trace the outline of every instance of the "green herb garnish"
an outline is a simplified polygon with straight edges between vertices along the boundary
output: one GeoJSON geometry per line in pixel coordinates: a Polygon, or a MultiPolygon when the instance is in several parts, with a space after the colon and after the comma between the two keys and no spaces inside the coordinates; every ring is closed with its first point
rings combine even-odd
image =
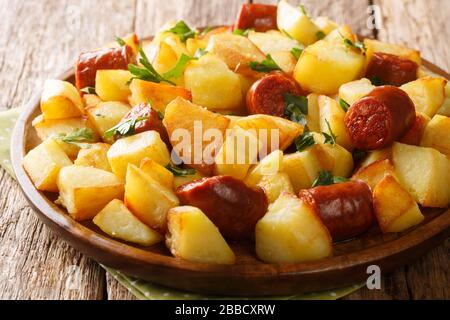
{"type": "Polygon", "coordinates": [[[309,16],[304,5],[302,3],[299,7],[301,12],[306,16],[309,17],[309,16]]]}
{"type": "Polygon", "coordinates": [[[323,143],[328,144],[335,145],[336,143],[337,136],[334,134],[329,123],[327,119],[325,119],[328,129],[329,132],[328,133],[322,132],[322,134],[325,138],[325,142],[323,143]]]}
{"type": "Polygon", "coordinates": [[[302,135],[295,140],[295,143],[297,151],[300,152],[311,146],[312,146],[315,144],[315,140],[313,135],[312,132],[308,131],[305,131],[302,135]]]}
{"type": "Polygon", "coordinates": [[[139,66],[131,64],[128,65],[128,69],[132,74],[133,76],[128,83],[135,79],[138,79],[146,81],[158,83],[162,82],[166,82],[170,84],[175,85],[175,83],[161,75],[157,72],[149,61],[145,53],[142,48],[139,48],[140,57],[139,61],[143,66],[139,66]]]}
{"type": "Polygon", "coordinates": [[[306,124],[306,120],[305,116],[308,115],[308,99],[303,96],[298,96],[291,94],[287,93],[283,95],[286,105],[285,112],[286,116],[292,121],[304,125],[306,124]]]}
{"type": "Polygon", "coordinates": [[[96,91],[94,87],[87,87],[83,88],[80,90],[82,93],[89,94],[96,94],[96,91]]]}
{"type": "Polygon", "coordinates": [[[168,79],[179,78],[182,74],[188,62],[197,59],[187,56],[186,54],[182,54],[181,56],[174,67],[174,68],[163,74],[163,79],[168,79]]]}
{"type": "Polygon", "coordinates": [[[347,48],[359,50],[360,51],[364,54],[366,53],[367,49],[364,43],[359,41],[353,42],[353,41],[349,39],[344,37],[341,33],[339,33],[340,35],[343,39],[344,44],[347,48]]]}
{"type": "Polygon", "coordinates": [[[318,186],[324,186],[342,183],[349,181],[347,178],[343,177],[333,176],[330,171],[321,171],[319,174],[318,178],[313,182],[312,188],[314,188],[318,186]]]}
{"type": "Polygon", "coordinates": [[[234,35],[238,35],[246,37],[248,36],[249,32],[255,30],[253,29],[235,29],[233,32],[234,35]]]}
{"type": "Polygon", "coordinates": [[[195,59],[199,59],[200,58],[208,53],[208,51],[206,51],[206,50],[202,48],[198,48],[195,53],[194,56],[195,59]]]}
{"type": "Polygon", "coordinates": [[[157,113],[159,118],[161,119],[159,120],[163,120],[164,119],[164,115],[161,111],[157,110],[156,111],[157,113]]]}
{"type": "Polygon", "coordinates": [[[340,98],[339,100],[339,104],[342,109],[346,112],[347,112],[350,107],[350,104],[349,104],[344,100],[340,98]]]}
{"type": "Polygon", "coordinates": [[[187,41],[187,39],[192,38],[194,38],[196,34],[196,31],[191,29],[183,20],[180,20],[175,26],[168,30],[166,31],[177,35],[178,35],[180,39],[183,43],[187,41]]]}
{"type": "Polygon", "coordinates": [[[104,137],[107,138],[111,138],[117,135],[121,137],[130,136],[134,134],[135,134],[135,129],[137,124],[148,119],[148,117],[137,117],[139,118],[130,119],[124,122],[120,123],[112,128],[108,130],[104,133],[104,137]]]}
{"type": "Polygon", "coordinates": [[[291,49],[291,54],[298,60],[303,52],[303,49],[295,47],[291,49]]]}
{"type": "Polygon", "coordinates": [[[317,39],[320,40],[324,39],[326,36],[326,34],[322,31],[318,31],[316,34],[317,39]]]}
{"type": "Polygon", "coordinates": [[[115,37],[116,41],[119,45],[119,46],[123,47],[121,46],[126,46],[126,42],[121,38],[117,36],[115,37]]]}
{"type": "Polygon", "coordinates": [[[270,54],[266,55],[266,59],[260,62],[257,62],[253,61],[249,63],[250,68],[255,71],[260,72],[266,72],[277,71],[275,70],[281,71],[281,69],[275,62],[270,54]]]}
{"type": "Polygon", "coordinates": [[[72,144],[77,146],[81,148],[90,148],[90,144],[88,143],[93,143],[94,141],[93,136],[93,132],[91,129],[87,128],[79,128],[68,134],[64,133],[62,133],[58,134],[57,139],[58,139],[66,143],[72,144]]]}
{"type": "Polygon", "coordinates": [[[174,176],[179,177],[185,176],[194,175],[196,174],[196,170],[192,169],[183,169],[175,166],[169,163],[166,167],[169,171],[173,173],[174,176]]]}

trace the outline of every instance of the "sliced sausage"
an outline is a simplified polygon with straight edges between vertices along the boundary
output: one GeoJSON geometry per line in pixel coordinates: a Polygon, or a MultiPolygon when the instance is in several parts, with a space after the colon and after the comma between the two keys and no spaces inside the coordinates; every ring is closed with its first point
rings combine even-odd
{"type": "Polygon", "coordinates": [[[328,229],[334,241],[341,241],[349,239],[365,232],[371,227],[374,222],[374,218],[372,194],[368,185],[361,181],[351,181],[344,183],[336,184],[328,186],[322,186],[311,189],[300,191],[299,196],[304,202],[310,205],[323,222],[328,229]]]}
{"type": "Polygon", "coordinates": [[[199,180],[180,187],[175,191],[182,205],[190,205],[201,209],[219,229],[223,236],[232,240],[239,240],[253,238],[256,223],[264,216],[267,211],[268,205],[267,197],[262,189],[253,189],[249,187],[243,182],[232,177],[228,176],[218,176],[199,180]]]}
{"type": "Polygon", "coordinates": [[[281,117],[285,117],[285,112],[286,104],[284,96],[286,93],[296,95],[300,95],[301,91],[297,83],[293,79],[282,74],[277,73],[266,76],[253,84],[247,94],[246,101],[247,109],[250,114],[264,114],[281,117]]]}
{"type": "Polygon", "coordinates": [[[160,135],[161,139],[167,144],[165,145],[171,146],[169,137],[166,129],[162,122],[162,120],[159,115],[157,111],[155,110],[149,105],[145,103],[142,103],[132,108],[122,119],[120,123],[126,122],[132,119],[143,119],[142,121],[138,121],[135,126],[135,132],[136,134],[152,130],[157,131],[160,135]]]}
{"type": "Polygon", "coordinates": [[[235,24],[235,29],[254,29],[258,32],[264,32],[273,29],[277,29],[277,6],[272,5],[256,4],[243,4],[239,12],[237,20],[235,24]]]}
{"type": "Polygon", "coordinates": [[[345,123],[347,131],[354,146],[360,150],[371,150],[383,148],[389,145],[400,138],[410,129],[414,122],[416,117],[414,104],[407,94],[399,88],[391,86],[383,86],[375,89],[368,95],[353,104],[345,116],[345,123]]]}
{"type": "Polygon", "coordinates": [[[105,48],[93,51],[82,53],[79,57],[75,69],[76,84],[78,91],[86,87],[94,87],[97,69],[98,70],[119,69],[128,70],[128,64],[134,62],[134,54],[133,50],[129,45],[113,48],[105,48]]]}
{"type": "Polygon", "coordinates": [[[366,77],[373,80],[375,79],[385,85],[399,86],[417,79],[418,64],[412,61],[395,55],[377,52],[373,54],[372,58],[368,66],[366,77]]]}

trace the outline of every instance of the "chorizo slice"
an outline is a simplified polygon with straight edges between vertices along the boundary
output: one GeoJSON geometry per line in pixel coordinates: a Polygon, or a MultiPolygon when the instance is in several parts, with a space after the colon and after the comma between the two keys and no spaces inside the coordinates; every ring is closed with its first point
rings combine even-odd
{"type": "Polygon", "coordinates": [[[299,196],[304,202],[310,205],[326,226],[335,242],[350,239],[367,231],[374,223],[374,217],[372,193],[368,185],[361,181],[352,181],[328,186],[321,186],[311,189],[300,191],[299,196]]]}
{"type": "Polygon", "coordinates": [[[267,213],[268,201],[263,189],[255,189],[248,187],[245,183],[230,176],[217,176],[209,178],[205,178],[182,186],[177,189],[176,193],[182,205],[188,205],[196,207],[202,210],[219,229],[223,236],[231,240],[253,239],[256,223],[267,213]]]}
{"type": "Polygon", "coordinates": [[[171,147],[170,140],[166,129],[157,111],[155,110],[149,105],[145,103],[134,106],[120,121],[120,125],[121,124],[133,119],[143,119],[142,121],[138,121],[135,126],[135,132],[136,134],[152,130],[157,131],[160,135],[161,139],[165,142],[167,146],[171,147]]]}
{"type": "Polygon", "coordinates": [[[293,79],[282,74],[271,74],[255,82],[247,93],[246,102],[247,109],[250,114],[263,114],[281,117],[285,117],[285,113],[286,104],[284,96],[286,94],[300,95],[301,91],[297,83],[293,79]]]}
{"type": "Polygon", "coordinates": [[[134,62],[135,56],[133,50],[129,45],[113,48],[103,48],[98,50],[82,53],[79,57],[75,68],[76,86],[78,90],[80,90],[86,87],[94,87],[97,69],[98,70],[121,69],[126,70],[128,69],[128,64],[134,62]]]}
{"type": "Polygon", "coordinates": [[[236,29],[254,29],[258,32],[263,32],[274,29],[277,29],[277,6],[272,5],[258,4],[243,4],[239,12],[237,20],[234,27],[236,29]]]}
{"type": "Polygon", "coordinates": [[[412,61],[395,55],[376,52],[373,55],[368,67],[366,77],[375,81],[379,82],[384,85],[400,86],[406,83],[416,80],[418,67],[417,63],[412,61]]]}
{"type": "Polygon", "coordinates": [[[383,86],[375,89],[366,96],[353,104],[347,113],[344,119],[347,131],[354,146],[360,150],[372,150],[384,148],[401,138],[411,127],[414,123],[416,116],[414,104],[407,94],[402,90],[393,86],[383,86]]]}

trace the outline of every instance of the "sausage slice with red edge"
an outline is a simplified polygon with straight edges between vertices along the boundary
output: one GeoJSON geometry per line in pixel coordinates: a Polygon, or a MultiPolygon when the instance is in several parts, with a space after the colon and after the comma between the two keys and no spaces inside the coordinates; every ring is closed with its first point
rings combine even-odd
{"type": "Polygon", "coordinates": [[[295,80],[285,75],[276,73],[268,75],[254,83],[247,94],[246,101],[247,109],[250,114],[263,114],[281,117],[285,117],[285,110],[286,104],[284,96],[286,93],[296,95],[301,95],[301,90],[295,80]]]}
{"type": "Polygon", "coordinates": [[[135,59],[133,50],[129,45],[113,48],[105,48],[93,51],[82,53],[79,57],[75,68],[76,86],[78,90],[80,90],[86,87],[94,87],[97,70],[121,69],[126,70],[128,69],[128,64],[134,62],[135,59]]]}
{"type": "Polygon", "coordinates": [[[264,216],[267,211],[268,205],[268,200],[263,190],[259,188],[255,189],[248,187],[245,183],[230,176],[216,176],[209,178],[205,178],[182,186],[177,189],[176,193],[182,205],[188,205],[196,207],[202,210],[219,229],[223,236],[229,239],[234,240],[252,239],[254,235],[254,230],[257,222],[264,216]]]}
{"type": "Polygon", "coordinates": [[[402,90],[393,86],[383,86],[375,89],[365,97],[354,103],[348,111],[345,117],[345,123],[347,131],[354,146],[360,150],[373,150],[383,148],[391,144],[401,138],[411,127],[414,123],[416,116],[414,104],[407,94],[402,90]]]}
{"type": "Polygon", "coordinates": [[[277,6],[272,5],[258,4],[243,4],[239,12],[237,20],[234,27],[236,29],[254,29],[258,32],[263,32],[274,29],[277,29],[277,6]]]}
{"type": "Polygon", "coordinates": [[[367,231],[374,223],[374,218],[372,193],[368,185],[361,181],[352,181],[328,186],[321,186],[311,189],[300,191],[299,198],[312,207],[328,229],[334,241],[341,241],[350,239],[367,231]]]}
{"type": "Polygon", "coordinates": [[[157,111],[155,110],[149,105],[145,103],[134,106],[120,121],[120,125],[121,124],[133,119],[143,119],[137,122],[135,126],[135,132],[136,134],[152,130],[157,131],[160,135],[161,139],[165,142],[167,146],[171,147],[170,140],[167,131],[162,122],[157,111]]]}
{"type": "Polygon", "coordinates": [[[376,52],[373,55],[367,69],[366,78],[372,79],[372,81],[376,80],[385,85],[399,86],[417,79],[418,64],[412,61],[395,55],[376,52]]]}

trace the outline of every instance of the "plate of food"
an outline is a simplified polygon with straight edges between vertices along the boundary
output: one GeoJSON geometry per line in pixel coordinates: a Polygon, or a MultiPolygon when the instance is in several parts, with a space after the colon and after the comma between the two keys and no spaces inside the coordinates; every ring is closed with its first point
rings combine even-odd
{"type": "Polygon", "coordinates": [[[107,266],[131,276],[178,289],[201,293],[237,296],[271,296],[334,289],[366,280],[368,267],[376,265],[385,274],[419,257],[450,235],[450,139],[450,87],[447,81],[450,75],[422,58],[418,50],[370,39],[362,39],[346,25],[340,25],[325,17],[312,18],[305,10],[282,1],[277,5],[243,4],[234,25],[193,29],[183,21],[166,23],[156,35],[141,40],[133,33],[99,49],[81,53],[74,66],[60,77],[46,81],[41,93],[27,105],[14,130],[11,153],[15,174],[23,192],[43,222],[82,253],[107,266]]]}

